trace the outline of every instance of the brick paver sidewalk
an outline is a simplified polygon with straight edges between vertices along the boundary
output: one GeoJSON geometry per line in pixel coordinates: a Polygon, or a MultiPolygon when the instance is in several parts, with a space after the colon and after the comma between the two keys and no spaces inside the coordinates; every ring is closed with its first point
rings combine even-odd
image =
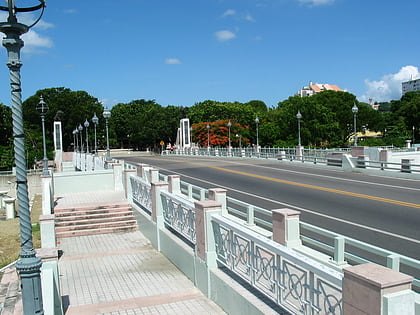
{"type": "Polygon", "coordinates": [[[126,233],[100,234],[96,235],[65,238],[59,239],[59,248],[63,254],[59,261],[60,280],[66,315],[76,314],[80,315],[87,314],[225,314],[214,302],[206,298],[198,289],[194,287],[193,283],[160,253],[152,248],[151,243],[138,231],[126,233]]]}

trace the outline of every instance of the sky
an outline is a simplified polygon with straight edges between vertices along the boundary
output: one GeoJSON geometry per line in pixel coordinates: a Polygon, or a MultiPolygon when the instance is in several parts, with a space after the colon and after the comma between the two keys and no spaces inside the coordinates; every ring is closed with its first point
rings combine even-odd
{"type": "MultiPolygon", "coordinates": [[[[25,43],[21,56],[22,63],[21,74],[23,100],[46,88],[65,87],[75,91],[82,90],[97,98],[107,107],[139,99],[154,100],[161,105],[190,106],[206,100],[225,102],[261,100],[271,107],[293,95],[309,82],[335,84],[353,94],[361,101],[387,101],[401,98],[401,82],[420,77],[420,37],[418,33],[418,15],[420,11],[420,0],[177,0],[73,1],[49,0],[41,21],[22,37],[25,43]]],[[[3,71],[0,65],[0,103],[10,105],[10,88],[6,49],[0,46],[0,64],[3,59],[3,71]]],[[[28,24],[36,18],[35,13],[22,13],[18,15],[18,22],[28,24]]],[[[31,1],[17,1],[17,6],[26,5],[31,1]]],[[[1,13],[0,18],[4,22],[7,14],[1,13]]]]}

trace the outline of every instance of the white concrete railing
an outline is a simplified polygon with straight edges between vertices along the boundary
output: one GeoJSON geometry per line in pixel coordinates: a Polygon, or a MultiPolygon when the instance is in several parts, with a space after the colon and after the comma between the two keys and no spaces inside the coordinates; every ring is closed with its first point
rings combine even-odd
{"type": "MultiPolygon", "coordinates": [[[[223,213],[225,191],[221,189],[208,190],[207,195],[214,200],[194,201],[194,210],[189,198],[185,195],[189,207],[182,207],[180,218],[176,224],[183,224],[183,229],[192,230],[194,225],[196,239],[191,242],[195,248],[193,256],[195,262],[192,266],[190,261],[182,256],[183,251],[170,242],[167,231],[175,230],[177,235],[185,236],[163,217],[169,206],[164,204],[170,202],[178,206],[182,195],[180,179],[178,175],[167,176],[168,183],[156,182],[150,183],[151,187],[152,212],[146,216],[156,230],[151,235],[152,243],[173,261],[178,263],[178,267],[195,280],[196,285],[219,303],[217,296],[212,296],[210,288],[217,285],[211,270],[222,265],[228,268],[281,307],[295,314],[324,314],[334,312],[334,314],[352,313],[356,308],[373,310],[387,314],[392,314],[392,309],[404,307],[408,314],[414,314],[415,307],[420,305],[415,303],[415,293],[410,290],[413,278],[393,270],[371,263],[355,266],[344,267],[344,275],[338,269],[308,257],[307,253],[302,254],[300,235],[294,232],[297,226],[299,232],[299,221],[297,213],[286,209],[276,211],[273,221],[275,234],[272,235],[273,241],[253,231],[252,227],[234,222],[231,217],[226,217],[223,213]],[[360,294],[364,295],[368,292],[360,289],[365,286],[371,289],[372,281],[378,285],[373,291],[380,295],[379,302],[360,305],[360,294]],[[385,294],[392,287],[391,291],[399,293],[385,294]],[[201,270],[204,263],[208,271],[201,270]],[[346,283],[348,285],[341,285],[341,279],[346,283]],[[207,274],[207,280],[203,280],[204,274],[207,274]],[[186,266],[190,266],[194,271],[189,270],[186,266]]],[[[137,172],[147,176],[147,172],[154,171],[148,166],[142,164],[137,172]]],[[[340,260],[342,256],[338,254],[336,258],[340,260]]],[[[133,174],[127,176],[132,180],[133,174]]]]}
{"type": "Polygon", "coordinates": [[[320,166],[330,166],[339,167],[344,170],[358,172],[373,172],[382,173],[386,171],[390,176],[405,177],[409,174],[413,177],[420,178],[420,151],[393,152],[388,149],[364,147],[353,147],[349,149],[328,149],[324,150],[316,149],[306,149],[302,147],[294,148],[261,148],[257,151],[253,148],[231,148],[230,150],[226,148],[196,148],[180,149],[162,152],[163,155],[181,155],[194,156],[217,157],[246,158],[252,158],[275,159],[285,162],[296,162],[307,163],[320,166]],[[371,159],[373,157],[378,159],[371,159]]]}
{"type": "Polygon", "coordinates": [[[213,229],[215,230],[217,261],[228,268],[270,299],[292,313],[313,314],[343,314],[342,291],[342,273],[334,270],[276,242],[266,238],[220,215],[214,215],[211,220],[217,224],[213,229]]]}

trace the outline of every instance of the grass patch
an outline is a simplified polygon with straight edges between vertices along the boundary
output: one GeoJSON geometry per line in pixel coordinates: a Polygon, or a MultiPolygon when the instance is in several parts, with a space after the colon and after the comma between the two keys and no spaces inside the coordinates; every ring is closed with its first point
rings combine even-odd
{"type": "MultiPolygon", "coordinates": [[[[19,258],[20,248],[20,231],[19,218],[7,220],[6,221],[4,215],[0,219],[0,268],[4,267],[19,258]]],[[[42,195],[38,194],[40,195],[35,195],[32,206],[31,211],[32,232],[33,238],[33,244],[34,248],[39,248],[41,245],[40,236],[39,217],[42,212],[42,195]]]]}

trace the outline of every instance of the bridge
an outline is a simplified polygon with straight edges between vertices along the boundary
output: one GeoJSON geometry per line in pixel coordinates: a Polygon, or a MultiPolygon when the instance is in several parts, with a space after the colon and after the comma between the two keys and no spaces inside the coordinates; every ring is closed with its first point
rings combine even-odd
{"type": "MultiPolygon", "coordinates": [[[[44,277],[46,295],[51,296],[49,309],[56,313],[63,309],[59,282],[71,283],[72,279],[59,279],[65,260],[58,257],[58,249],[70,240],[88,238],[93,236],[59,236],[57,215],[64,201],[85,194],[84,198],[97,198],[103,209],[114,194],[122,194],[132,209],[139,231],[157,251],[170,260],[208,299],[205,303],[208,313],[251,314],[281,313],[288,314],[402,314],[416,314],[420,306],[417,290],[419,286],[419,263],[416,250],[405,249],[406,253],[377,246],[301,220],[309,217],[302,207],[297,208],[290,204],[273,207],[271,202],[252,204],[254,199],[226,188],[232,184],[228,174],[240,176],[246,188],[245,178],[261,181],[280,182],[272,168],[258,164],[258,175],[240,168],[240,164],[252,164],[235,160],[218,159],[224,166],[211,164],[210,173],[201,181],[188,173],[192,169],[202,169],[211,162],[196,156],[192,161],[179,156],[157,157],[128,155],[108,163],[101,158],[75,153],[71,162],[63,162],[62,172],[43,177],[43,218],[41,228],[44,251],[57,254],[48,256],[43,265],[44,270],[50,270],[50,282],[44,277]],[[214,182],[208,179],[221,178],[224,185],[213,186],[214,182]]],[[[359,198],[363,203],[380,202],[388,206],[418,209],[419,205],[410,195],[404,196],[405,204],[391,198],[376,201],[362,196],[372,196],[369,192],[352,192],[353,196],[340,194],[343,190],[336,186],[332,192],[340,196],[359,198]]],[[[143,304],[137,298],[128,301],[129,308],[119,305],[127,311],[143,304]]],[[[87,253],[75,250],[72,260],[81,262],[87,253]]],[[[297,181],[283,178],[280,184],[298,188],[297,181]]],[[[198,292],[191,288],[192,301],[203,301],[198,292]]],[[[405,238],[418,245],[418,232],[405,238]]],[[[105,235],[130,235],[138,231],[124,232],[116,231],[105,235]]],[[[67,311],[78,309],[70,304],[76,299],[71,296],[67,311]]],[[[263,182],[253,182],[251,189],[256,191],[263,182]]],[[[313,190],[322,185],[306,184],[304,188],[313,190]]],[[[396,185],[382,184],[384,189],[396,189],[396,185]]],[[[393,239],[390,246],[398,246],[402,241],[393,239]]],[[[86,229],[81,228],[81,232],[73,230],[74,235],[83,235],[86,229]]],[[[74,209],[83,208],[81,201],[78,205],[73,200],[74,209]]],[[[124,244],[122,240],[114,239],[107,242],[124,244]]],[[[408,192],[418,193],[418,187],[414,186],[408,192]]],[[[370,231],[368,235],[379,234],[379,229],[370,231]]],[[[294,177],[303,175],[289,169],[294,177]]],[[[282,165],[277,156],[272,162],[282,165]]],[[[98,283],[107,283],[105,276],[98,283]]],[[[271,190],[266,185],[261,190],[271,190]]],[[[387,240],[393,235],[384,235],[387,240]]],[[[182,301],[189,300],[183,295],[182,301]]],[[[332,220],[324,216],[324,221],[332,220]]],[[[341,222],[344,227],[349,222],[341,222]]]]}

